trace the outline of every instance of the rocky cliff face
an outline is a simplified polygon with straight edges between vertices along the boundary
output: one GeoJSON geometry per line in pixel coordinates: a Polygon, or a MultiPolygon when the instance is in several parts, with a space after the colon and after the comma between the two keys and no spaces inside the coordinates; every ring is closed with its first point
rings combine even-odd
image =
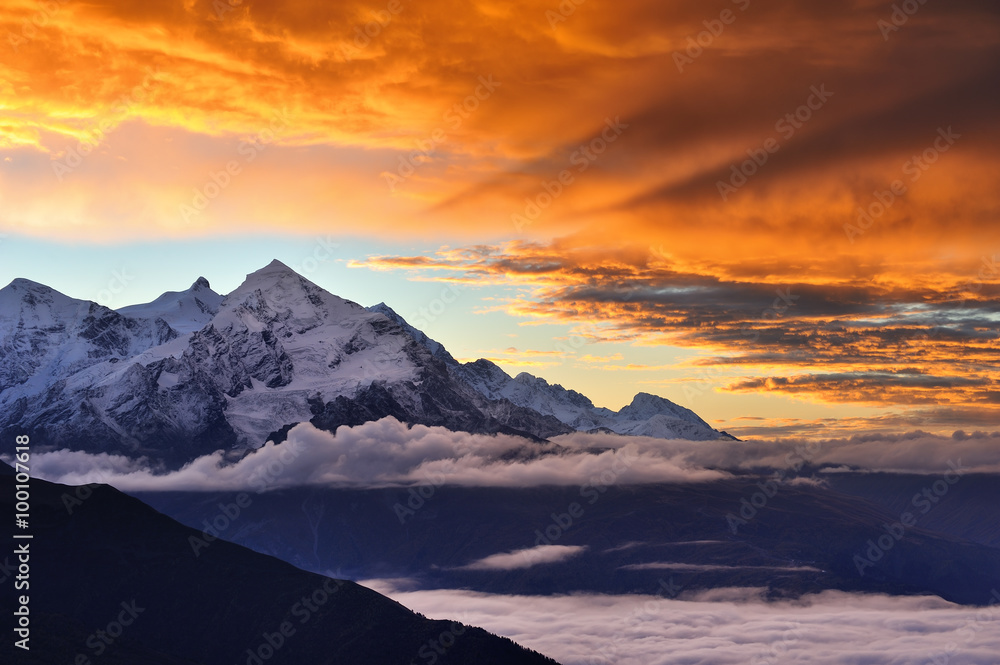
{"type": "Polygon", "coordinates": [[[18,279],[0,291],[0,430],[7,435],[29,432],[41,446],[148,457],[173,467],[220,448],[237,457],[273,438],[281,439],[290,427],[305,420],[329,430],[390,416],[411,424],[437,425],[460,431],[515,434],[538,440],[577,430],[601,429],[626,434],[705,439],[722,436],[691,412],[661,398],[643,394],[619,412],[597,407],[583,395],[525,373],[512,378],[488,360],[460,364],[441,346],[382,304],[369,309],[335,296],[276,261],[249,275],[239,288],[222,298],[201,277],[187,291],[167,293],[149,304],[127,307],[117,312],[91,302],[72,299],[42,285],[18,279]]]}
{"type": "Polygon", "coordinates": [[[3,317],[0,321],[0,427],[6,432],[30,432],[45,446],[151,457],[172,467],[219,448],[236,455],[263,444],[270,435],[309,419],[326,430],[392,415],[403,421],[483,433],[508,432],[539,439],[572,430],[555,419],[509,403],[495,403],[451,376],[444,363],[394,321],[327,292],[276,261],[249,276],[239,288],[200,314],[211,314],[199,330],[182,334],[156,313],[185,312],[180,321],[191,323],[192,291],[200,291],[199,303],[216,301],[199,280],[189,291],[156,300],[156,306],[129,308],[132,318],[89,302],[74,300],[43,286],[18,280],[1,291],[3,317]]]}

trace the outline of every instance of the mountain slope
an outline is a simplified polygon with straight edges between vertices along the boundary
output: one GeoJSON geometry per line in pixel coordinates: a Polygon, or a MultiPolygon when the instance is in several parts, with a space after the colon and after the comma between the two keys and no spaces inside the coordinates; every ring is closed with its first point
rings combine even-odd
{"type": "Polygon", "coordinates": [[[165,293],[150,303],[135,305],[119,308],[117,312],[130,318],[152,320],[161,319],[177,332],[182,334],[198,330],[208,323],[214,315],[218,313],[223,297],[212,290],[208,281],[203,277],[199,277],[187,291],[165,293]]]}
{"type": "MultiPolygon", "coordinates": [[[[88,485],[89,496],[74,488],[32,479],[30,608],[33,631],[28,652],[13,647],[11,629],[0,633],[0,652],[14,655],[17,663],[75,663],[80,653],[97,663],[129,662],[218,664],[255,662],[248,649],[272,665],[283,663],[321,665],[340,663],[396,664],[424,658],[423,653],[432,652],[439,664],[466,663],[543,665],[555,662],[482,630],[449,621],[429,620],[360,585],[301,571],[284,562],[220,540],[194,550],[192,544],[205,535],[183,526],[107,486],[88,485]],[[454,644],[440,651],[428,648],[449,632],[454,644]],[[86,497],[68,513],[62,496],[86,497]],[[94,634],[100,628],[113,637],[110,644],[94,634]],[[112,630],[107,625],[124,616],[123,624],[112,630]]],[[[14,477],[4,474],[0,481],[0,510],[13,514],[14,477]]],[[[10,578],[2,593],[13,595],[10,578]]]]}
{"type": "Polygon", "coordinates": [[[383,314],[407,330],[415,340],[444,362],[452,374],[487,398],[493,400],[508,400],[513,404],[551,416],[575,430],[604,430],[626,435],[703,440],[733,437],[714,429],[693,412],[663,398],[645,393],[636,394],[632,403],[617,412],[603,407],[596,407],[591,400],[581,393],[524,372],[513,378],[493,362],[483,359],[465,363],[457,362],[441,344],[411,326],[397,313],[383,302],[368,309],[383,314]]]}
{"type": "Polygon", "coordinates": [[[70,298],[46,286],[24,279],[16,279],[0,291],[0,392],[14,386],[23,386],[31,390],[41,390],[75,373],[98,364],[123,360],[175,338],[178,334],[162,320],[134,320],[92,302],[70,298]]]}
{"type": "Polygon", "coordinates": [[[235,459],[271,440],[281,441],[290,427],[307,420],[326,431],[391,416],[401,421],[476,433],[507,433],[538,440],[578,430],[598,430],[665,438],[714,439],[723,436],[690,411],[661,398],[643,393],[618,412],[594,406],[586,396],[523,372],[513,379],[488,360],[459,364],[443,346],[409,324],[384,303],[367,309],[330,293],[274,260],[223,298],[201,277],[186,291],[166,293],[150,303],[126,307],[117,312],[88,301],[76,300],[28,280],[16,280],[0,291],[0,436],[30,433],[43,449],[68,449],[118,454],[175,467],[220,449],[235,459]]]}
{"type": "Polygon", "coordinates": [[[404,421],[480,433],[504,432],[539,439],[571,431],[556,419],[502,400],[491,401],[453,377],[443,363],[393,321],[325,291],[277,261],[254,273],[220,302],[214,315],[197,330],[181,335],[157,315],[181,312],[182,327],[197,325],[189,303],[199,301],[211,312],[213,300],[206,283],[199,281],[187,292],[171,294],[128,311],[156,318],[133,318],[47,290],[44,298],[15,284],[0,293],[9,315],[0,329],[0,367],[22,381],[0,384],[0,432],[27,433],[50,447],[145,456],[173,467],[222,448],[237,457],[302,421],[332,430],[343,424],[358,424],[390,415],[404,421]],[[73,336],[80,335],[79,312],[93,311],[127,332],[88,346],[73,336]],[[67,362],[57,349],[83,347],[67,362]],[[158,329],[161,337],[148,339],[158,329]]]}

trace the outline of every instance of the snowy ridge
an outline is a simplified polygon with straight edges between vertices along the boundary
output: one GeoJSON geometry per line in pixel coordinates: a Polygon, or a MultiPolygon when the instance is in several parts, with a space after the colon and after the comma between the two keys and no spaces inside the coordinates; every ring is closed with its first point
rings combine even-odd
{"type": "Polygon", "coordinates": [[[550,384],[544,379],[523,371],[513,378],[493,362],[483,359],[463,364],[456,361],[443,345],[411,326],[399,315],[383,302],[368,310],[381,312],[406,329],[415,340],[445,362],[452,374],[490,400],[505,399],[516,405],[556,418],[577,431],[606,430],[625,435],[704,440],[733,437],[716,430],[693,412],[661,397],[645,393],[638,393],[630,404],[616,412],[604,407],[597,407],[585,395],[557,384],[550,384]]]}
{"type": "Polygon", "coordinates": [[[165,293],[151,303],[113,310],[92,302],[73,299],[42,285],[18,279],[0,291],[0,434],[29,433],[43,446],[151,457],[173,467],[220,448],[237,457],[271,439],[281,440],[289,428],[304,420],[329,430],[390,416],[411,424],[438,425],[461,431],[514,434],[539,440],[576,430],[606,429],[623,434],[704,439],[723,437],[688,410],[656,396],[641,394],[619,412],[594,406],[584,395],[523,372],[513,379],[487,359],[460,365],[442,345],[414,328],[384,303],[368,308],[335,296],[276,261],[253,273],[232,293],[220,297],[202,277],[185,291],[165,293]]]}
{"type": "Polygon", "coordinates": [[[451,369],[465,381],[491,399],[505,398],[516,404],[556,418],[573,428],[580,431],[606,430],[624,435],[705,440],[731,437],[714,429],[693,412],[663,398],[645,393],[636,394],[632,403],[616,412],[604,407],[596,407],[589,398],[574,390],[569,390],[558,384],[550,384],[542,378],[523,372],[512,378],[490,360],[482,359],[456,366],[451,369]]]}
{"type": "Polygon", "coordinates": [[[200,277],[187,291],[165,293],[150,303],[119,308],[116,312],[130,318],[152,320],[159,318],[163,320],[178,333],[189,333],[203,328],[219,310],[223,297],[212,290],[208,281],[204,277],[200,277]]]}
{"type": "Polygon", "coordinates": [[[71,298],[48,287],[25,279],[17,279],[0,291],[0,407],[6,405],[10,387],[21,386],[27,391],[40,391],[80,371],[96,365],[119,362],[176,337],[177,333],[161,319],[141,320],[130,319],[96,303],[71,298]]]}

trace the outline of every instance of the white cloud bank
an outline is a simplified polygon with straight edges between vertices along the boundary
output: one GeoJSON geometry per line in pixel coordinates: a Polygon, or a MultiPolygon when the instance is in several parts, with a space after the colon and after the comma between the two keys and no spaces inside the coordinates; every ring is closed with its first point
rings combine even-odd
{"type": "MultiPolygon", "coordinates": [[[[919,432],[896,436],[875,435],[823,441],[693,441],[578,433],[561,436],[544,445],[507,435],[492,436],[454,432],[441,427],[407,426],[390,417],[355,427],[340,427],[334,435],[304,423],[292,428],[285,444],[268,444],[236,463],[225,463],[221,452],[205,455],[177,471],[157,474],[143,461],[120,456],[66,451],[40,452],[33,455],[33,473],[40,478],[70,484],[105,482],[125,491],[206,490],[262,490],[307,485],[374,487],[438,484],[511,487],[550,485],[602,485],[662,482],[691,483],[717,480],[754,469],[795,469],[806,463],[841,469],[939,474],[956,464],[968,471],[1000,473],[1000,433],[942,437],[919,432]]],[[[801,478],[792,482],[816,485],[817,479],[801,478]]]]}
{"type": "Polygon", "coordinates": [[[557,563],[565,561],[586,551],[587,546],[541,545],[539,546],[490,555],[459,568],[465,570],[511,570],[527,568],[537,565],[557,563]]]}
{"type": "MultiPolygon", "coordinates": [[[[966,434],[958,432],[948,437],[918,431],[896,435],[868,434],[836,439],[787,439],[775,440],[759,439],[737,442],[727,440],[705,441],[670,440],[575,433],[553,438],[554,442],[575,449],[619,447],[631,444],[643,451],[658,450],[674,459],[697,467],[723,469],[735,472],[754,469],[793,469],[805,464],[840,467],[844,470],[876,471],[935,475],[943,473],[954,463],[974,472],[1000,473],[1000,432],[966,434]]],[[[797,484],[815,484],[815,480],[803,478],[793,481],[797,484]]]]}
{"type": "Polygon", "coordinates": [[[1000,607],[978,608],[958,606],[935,597],[894,597],[829,591],[788,602],[762,602],[751,589],[701,593],[679,600],[654,595],[636,596],[581,595],[536,597],[494,595],[460,590],[400,591],[391,583],[377,580],[362,583],[434,619],[461,616],[464,622],[483,627],[551,657],[565,665],[780,665],[799,663],[817,665],[996,665],[1000,651],[1000,607]]]}
{"type": "Polygon", "coordinates": [[[269,443],[236,463],[224,464],[221,451],[201,457],[177,471],[160,475],[149,470],[148,464],[121,456],[64,451],[44,452],[33,454],[33,474],[44,479],[69,484],[103,482],[125,491],[206,490],[261,490],[306,485],[361,487],[407,486],[419,484],[520,487],[547,485],[581,485],[587,483],[697,482],[728,477],[726,472],[701,468],[679,456],[641,444],[605,446],[603,450],[566,449],[556,445],[543,445],[510,435],[478,435],[419,425],[409,427],[390,417],[355,427],[339,427],[335,435],[303,422],[290,430],[287,441],[279,445],[269,443]]]}

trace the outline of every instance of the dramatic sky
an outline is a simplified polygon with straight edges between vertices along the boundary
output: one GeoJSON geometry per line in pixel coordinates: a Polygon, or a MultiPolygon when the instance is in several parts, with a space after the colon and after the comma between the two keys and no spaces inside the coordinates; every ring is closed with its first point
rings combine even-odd
{"type": "Polygon", "coordinates": [[[529,371],[585,392],[601,405],[619,408],[641,389],[668,397],[737,435],[838,435],[860,430],[991,430],[1000,419],[997,324],[1000,320],[1000,171],[1000,7],[991,0],[905,2],[716,0],[543,1],[347,0],[337,2],[5,0],[0,15],[0,284],[22,276],[112,307],[145,301],[206,276],[222,294],[276,256],[334,293],[369,305],[383,300],[463,359],[491,357],[510,372],[529,371]]]}

